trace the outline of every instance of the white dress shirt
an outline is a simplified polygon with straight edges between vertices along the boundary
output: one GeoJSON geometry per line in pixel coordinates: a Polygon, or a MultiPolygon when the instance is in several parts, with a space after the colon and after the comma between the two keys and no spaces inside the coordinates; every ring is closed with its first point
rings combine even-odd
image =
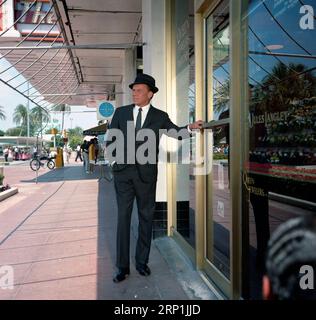
{"type": "MultiPolygon", "coordinates": [[[[136,105],[135,105],[133,109],[133,114],[134,124],[136,127],[136,122],[138,114],[139,107],[140,108],[142,108],[141,127],[142,127],[146,119],[150,106],[150,104],[147,105],[143,107],[140,107],[136,105]]],[[[189,125],[188,124],[187,129],[191,135],[192,132],[189,127],[189,125]]]]}
{"type": "Polygon", "coordinates": [[[134,124],[136,127],[136,122],[138,114],[139,107],[140,108],[142,109],[141,118],[141,125],[142,127],[146,119],[150,106],[150,104],[147,105],[143,107],[140,107],[136,105],[135,106],[133,109],[133,114],[134,124]]]}

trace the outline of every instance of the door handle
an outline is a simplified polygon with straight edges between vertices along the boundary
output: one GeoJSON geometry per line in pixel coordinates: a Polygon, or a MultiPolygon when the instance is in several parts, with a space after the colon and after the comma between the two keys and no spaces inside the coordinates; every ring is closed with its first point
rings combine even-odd
{"type": "Polygon", "coordinates": [[[216,127],[225,125],[229,125],[230,121],[230,118],[226,118],[224,119],[216,120],[212,120],[208,122],[203,125],[203,129],[211,129],[216,127]]]}

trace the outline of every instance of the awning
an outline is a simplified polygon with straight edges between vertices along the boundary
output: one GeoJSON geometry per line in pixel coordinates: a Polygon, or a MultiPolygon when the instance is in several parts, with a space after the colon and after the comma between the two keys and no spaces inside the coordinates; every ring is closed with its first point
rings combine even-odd
{"type": "Polygon", "coordinates": [[[93,136],[105,134],[107,130],[107,125],[106,123],[83,131],[83,135],[93,136]]]}

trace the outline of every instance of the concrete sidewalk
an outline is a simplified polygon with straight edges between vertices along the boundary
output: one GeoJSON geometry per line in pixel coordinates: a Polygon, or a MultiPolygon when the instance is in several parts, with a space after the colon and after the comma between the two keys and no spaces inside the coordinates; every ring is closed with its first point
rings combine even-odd
{"type": "MultiPolygon", "coordinates": [[[[46,170],[38,177],[38,184],[34,184],[34,174],[30,175],[28,166],[16,166],[6,170],[6,175],[13,177],[21,190],[19,194],[0,203],[0,267],[5,265],[12,266],[14,271],[14,290],[0,288],[0,299],[118,299],[122,300],[145,299],[169,300],[174,299],[217,299],[178,249],[175,243],[170,238],[163,238],[153,241],[150,258],[151,276],[147,277],[140,276],[135,269],[135,264],[132,257],[131,274],[128,279],[116,285],[112,280],[115,269],[116,202],[113,184],[104,179],[98,180],[98,171],[92,174],[85,174],[81,165],[72,165],[61,169],[50,171],[46,170]]],[[[131,242],[131,256],[134,256],[136,234],[132,231],[131,242]]]]}

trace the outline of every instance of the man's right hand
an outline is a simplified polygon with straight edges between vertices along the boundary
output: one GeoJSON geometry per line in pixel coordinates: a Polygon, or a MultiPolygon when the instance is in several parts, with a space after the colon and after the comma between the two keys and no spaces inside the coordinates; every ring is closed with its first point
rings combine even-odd
{"type": "Polygon", "coordinates": [[[199,130],[203,128],[204,121],[200,120],[194,122],[190,124],[189,123],[189,128],[190,130],[194,130],[199,129],[199,130]]]}

